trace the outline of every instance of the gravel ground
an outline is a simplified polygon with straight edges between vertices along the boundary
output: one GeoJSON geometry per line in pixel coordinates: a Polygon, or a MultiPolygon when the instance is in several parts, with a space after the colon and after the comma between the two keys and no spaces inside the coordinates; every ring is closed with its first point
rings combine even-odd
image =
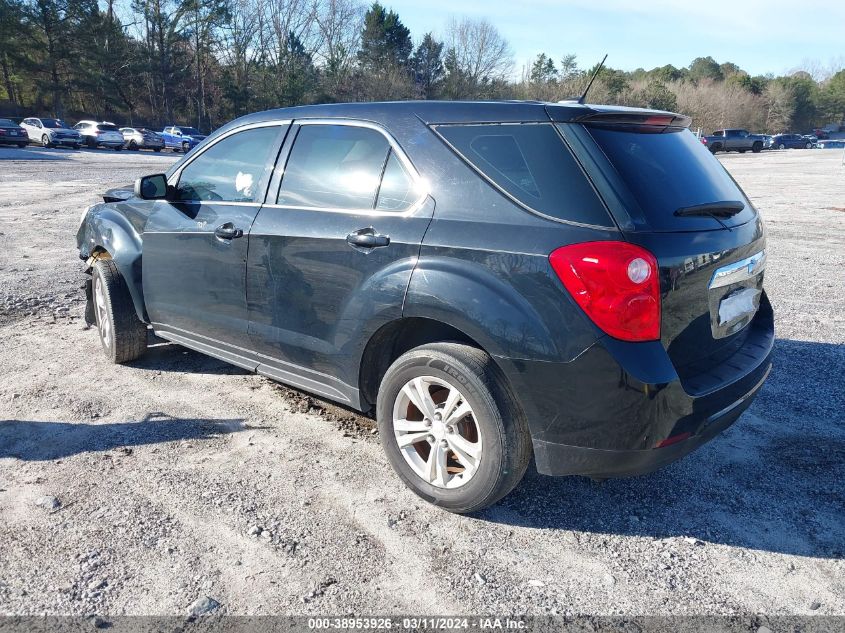
{"type": "Polygon", "coordinates": [[[0,149],[0,427],[0,614],[186,614],[193,608],[236,614],[415,613],[634,614],[845,614],[845,399],[841,388],[845,363],[845,169],[840,151],[794,151],[726,156],[721,158],[765,216],[770,235],[767,285],[777,316],[776,367],[757,401],[733,428],[689,457],[652,475],[598,484],[584,478],[547,478],[531,473],[503,503],[473,517],[460,517],[432,508],[407,491],[390,470],[370,420],[175,345],[159,344],[131,367],[104,364],[95,331],[84,327],[81,266],[73,246],[79,212],[107,188],[168,167],[173,155],[30,149],[0,149]]]}

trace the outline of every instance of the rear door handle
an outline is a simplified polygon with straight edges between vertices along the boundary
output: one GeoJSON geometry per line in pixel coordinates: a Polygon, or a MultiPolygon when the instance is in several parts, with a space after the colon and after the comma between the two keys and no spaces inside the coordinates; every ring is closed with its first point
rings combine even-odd
{"type": "Polygon", "coordinates": [[[230,222],[228,222],[216,228],[214,232],[215,237],[224,240],[230,240],[242,237],[243,235],[243,230],[234,227],[234,225],[230,222]]]}
{"type": "Polygon", "coordinates": [[[356,247],[368,249],[388,246],[390,243],[390,237],[386,235],[377,234],[373,228],[369,228],[361,229],[350,234],[346,237],[346,241],[351,245],[356,247]]]}

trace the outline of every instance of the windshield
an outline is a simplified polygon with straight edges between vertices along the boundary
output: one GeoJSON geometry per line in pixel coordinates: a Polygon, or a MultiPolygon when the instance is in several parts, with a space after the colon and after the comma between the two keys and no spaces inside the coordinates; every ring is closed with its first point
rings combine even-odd
{"type": "Polygon", "coordinates": [[[178,128],[183,134],[190,135],[201,135],[201,133],[196,128],[188,127],[180,127],[178,128]]]}
{"type": "Polygon", "coordinates": [[[656,231],[679,230],[701,230],[719,227],[711,217],[680,217],[674,214],[680,209],[711,203],[738,201],[744,203],[744,210],[724,222],[730,225],[744,224],[754,216],[753,207],[719,161],[687,129],[650,133],[630,127],[623,128],[587,125],[588,131],[607,157],[638,204],[649,228],[656,231]]]}
{"type": "Polygon", "coordinates": [[[9,127],[19,127],[18,125],[9,119],[4,119],[0,118],[0,126],[9,127]]]}
{"type": "Polygon", "coordinates": [[[98,130],[103,131],[119,131],[118,127],[117,126],[109,124],[99,124],[97,127],[98,130]]]}
{"type": "Polygon", "coordinates": [[[56,119],[41,119],[42,125],[46,128],[56,129],[61,128],[69,128],[62,120],[56,119]]]}

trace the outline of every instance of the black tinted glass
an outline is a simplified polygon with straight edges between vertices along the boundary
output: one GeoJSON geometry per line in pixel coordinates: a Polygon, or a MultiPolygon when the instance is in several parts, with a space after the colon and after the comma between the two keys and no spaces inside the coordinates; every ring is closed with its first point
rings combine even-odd
{"type": "Polygon", "coordinates": [[[119,128],[117,126],[109,124],[98,124],[97,129],[101,131],[119,131],[119,128]]]}
{"type": "Polygon", "coordinates": [[[42,125],[46,128],[56,129],[61,128],[65,128],[67,127],[63,121],[56,119],[41,119],[42,125]]]}
{"type": "Polygon", "coordinates": [[[626,128],[587,126],[588,130],[615,168],[641,208],[650,227],[656,230],[693,230],[701,228],[713,228],[714,223],[711,218],[677,217],[673,214],[679,209],[707,203],[731,201],[745,202],[746,209],[729,220],[730,224],[743,223],[754,216],[750,204],[720,163],[689,130],[646,133],[626,128]]]}
{"type": "Polygon", "coordinates": [[[385,137],[376,130],[360,127],[337,125],[303,125],[299,131],[287,162],[278,198],[278,204],[296,206],[347,209],[372,209],[390,145],[385,137]]]}
{"type": "Polygon", "coordinates": [[[613,226],[609,215],[578,164],[552,124],[503,124],[499,125],[472,125],[438,126],[437,131],[481,173],[524,205],[543,214],[569,221],[604,226],[613,226]]]}
{"type": "Polygon", "coordinates": [[[9,119],[0,119],[0,126],[7,127],[18,127],[17,124],[16,124],[9,119]]]}
{"type": "Polygon", "coordinates": [[[414,203],[419,196],[410,177],[394,152],[391,151],[384,173],[379,191],[376,210],[395,211],[406,209],[414,203]]]}
{"type": "Polygon", "coordinates": [[[275,126],[252,129],[237,133],[218,142],[188,164],[182,172],[177,186],[180,200],[254,202],[263,197],[263,191],[259,190],[261,181],[270,160],[280,128],[275,126]]]}

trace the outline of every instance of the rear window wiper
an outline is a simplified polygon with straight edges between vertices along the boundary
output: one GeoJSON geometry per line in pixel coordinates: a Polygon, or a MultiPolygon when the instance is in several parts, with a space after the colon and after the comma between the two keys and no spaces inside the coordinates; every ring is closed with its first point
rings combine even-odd
{"type": "Polygon", "coordinates": [[[678,217],[699,217],[728,218],[738,214],[746,207],[742,201],[722,201],[689,206],[679,208],[673,214],[678,217]]]}

